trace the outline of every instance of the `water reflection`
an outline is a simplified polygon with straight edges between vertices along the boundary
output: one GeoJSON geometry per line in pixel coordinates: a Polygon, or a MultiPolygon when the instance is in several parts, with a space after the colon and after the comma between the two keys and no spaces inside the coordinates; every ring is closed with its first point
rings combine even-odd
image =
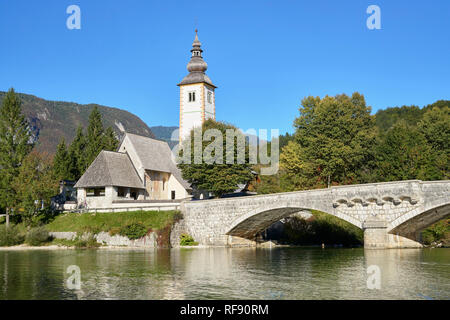
{"type": "Polygon", "coordinates": [[[449,299],[450,285],[450,249],[386,250],[282,248],[266,249],[244,248],[194,248],[174,250],[71,250],[49,251],[0,251],[0,299],[280,299],[449,299]],[[66,271],[69,265],[78,265],[81,270],[81,290],[69,290],[65,282],[69,275],[66,271]],[[367,268],[371,265],[379,266],[381,273],[381,290],[371,290],[367,288],[367,268]]]}

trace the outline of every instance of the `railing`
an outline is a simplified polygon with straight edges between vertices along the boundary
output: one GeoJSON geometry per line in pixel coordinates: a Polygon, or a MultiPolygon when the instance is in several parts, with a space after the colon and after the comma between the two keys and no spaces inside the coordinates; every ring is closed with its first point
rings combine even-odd
{"type": "Polygon", "coordinates": [[[110,213],[119,212],[142,211],[161,211],[176,210],[180,210],[180,203],[176,203],[169,205],[151,205],[143,206],[121,207],[109,207],[93,208],[87,207],[68,211],[71,212],[79,212],[84,213],[95,212],[93,213],[102,212],[112,212],[110,213]]]}

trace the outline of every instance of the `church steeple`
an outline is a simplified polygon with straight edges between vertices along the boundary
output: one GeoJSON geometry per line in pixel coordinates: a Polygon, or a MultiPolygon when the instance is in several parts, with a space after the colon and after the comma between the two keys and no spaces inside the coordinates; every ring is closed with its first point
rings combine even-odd
{"type": "Polygon", "coordinates": [[[195,33],[195,38],[192,45],[191,54],[191,59],[187,65],[187,69],[189,73],[178,85],[190,84],[195,83],[201,83],[203,82],[215,87],[211,80],[205,73],[208,67],[207,63],[203,59],[202,54],[203,50],[201,48],[201,43],[198,38],[198,31],[196,28],[195,33]]]}
{"type": "Polygon", "coordinates": [[[204,73],[207,69],[207,63],[203,60],[202,55],[203,50],[201,48],[201,43],[198,38],[197,30],[195,30],[196,33],[194,41],[192,45],[192,49],[191,50],[192,54],[191,59],[187,66],[188,71],[191,72],[200,72],[204,73]]]}
{"type": "Polygon", "coordinates": [[[216,87],[205,73],[208,67],[207,63],[203,59],[202,54],[201,43],[198,38],[198,33],[195,29],[195,37],[191,51],[191,58],[187,66],[189,73],[178,85],[180,88],[180,141],[189,135],[192,128],[201,126],[203,122],[209,119],[215,119],[215,91],[216,87]]]}

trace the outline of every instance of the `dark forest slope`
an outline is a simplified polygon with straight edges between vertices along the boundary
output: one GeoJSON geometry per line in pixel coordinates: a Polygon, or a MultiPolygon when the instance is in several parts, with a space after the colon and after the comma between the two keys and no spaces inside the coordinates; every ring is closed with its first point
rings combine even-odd
{"type": "MultiPolygon", "coordinates": [[[[37,143],[36,147],[38,151],[53,153],[56,151],[56,147],[63,136],[68,144],[73,140],[78,125],[80,124],[85,128],[87,127],[89,115],[96,104],[91,104],[83,105],[71,102],[53,101],[46,100],[32,95],[18,93],[22,103],[22,110],[30,123],[34,138],[37,143]]],[[[150,137],[154,137],[150,128],[137,116],[127,111],[116,108],[98,105],[97,106],[102,116],[104,127],[111,126],[120,135],[123,129],[128,132],[150,137]]],[[[6,93],[0,91],[0,105],[6,93]]]]}

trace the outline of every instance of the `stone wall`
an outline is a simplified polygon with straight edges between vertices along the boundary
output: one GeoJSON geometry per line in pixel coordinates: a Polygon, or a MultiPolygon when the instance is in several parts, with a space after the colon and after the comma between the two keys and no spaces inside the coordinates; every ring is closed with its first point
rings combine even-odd
{"type": "MultiPolygon", "coordinates": [[[[98,243],[103,245],[114,246],[139,247],[146,248],[157,248],[156,237],[154,231],[145,236],[139,239],[131,240],[124,236],[118,235],[111,236],[106,232],[100,232],[94,236],[98,243]]],[[[77,232],[50,232],[50,235],[55,238],[58,239],[74,240],[77,236],[77,232]]],[[[89,235],[85,233],[81,237],[87,238],[89,235]]]]}

